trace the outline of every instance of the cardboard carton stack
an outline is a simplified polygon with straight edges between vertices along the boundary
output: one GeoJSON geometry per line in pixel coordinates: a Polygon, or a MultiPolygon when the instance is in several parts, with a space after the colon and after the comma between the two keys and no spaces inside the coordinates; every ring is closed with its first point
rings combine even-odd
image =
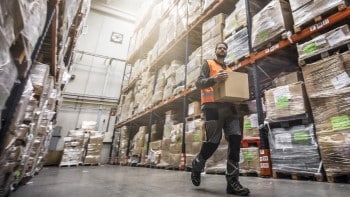
{"type": "Polygon", "coordinates": [[[309,96],[314,118],[316,130],[316,134],[320,149],[321,156],[327,177],[333,177],[338,175],[349,174],[350,170],[349,149],[350,145],[349,141],[350,133],[350,115],[350,103],[348,99],[350,95],[350,79],[349,74],[350,56],[350,52],[348,51],[343,53],[334,55],[307,65],[302,68],[307,92],[309,96]]]}
{"type": "Polygon", "coordinates": [[[168,167],[179,167],[182,149],[182,135],[183,123],[178,123],[171,126],[170,135],[169,135],[167,130],[167,134],[164,133],[163,138],[161,141],[161,159],[159,165],[159,166],[168,167]]]}
{"type": "Polygon", "coordinates": [[[306,0],[301,0],[303,1],[297,0],[289,0],[293,13],[294,25],[297,27],[303,26],[302,25],[311,21],[316,17],[330,10],[335,8],[340,5],[346,5],[346,0],[335,0],[331,1],[323,0],[312,0],[314,1],[306,0]]]}
{"type": "Polygon", "coordinates": [[[257,147],[250,147],[248,148],[241,148],[240,155],[240,160],[239,164],[240,168],[240,173],[256,173],[258,176],[260,173],[260,165],[259,148],[257,147]]]}
{"type": "Polygon", "coordinates": [[[285,32],[291,31],[293,27],[293,20],[290,8],[289,2],[285,0],[273,0],[268,4],[252,18],[252,36],[251,34],[252,44],[253,48],[257,49],[263,46],[277,37],[279,37],[280,41],[280,35],[285,32]]]}

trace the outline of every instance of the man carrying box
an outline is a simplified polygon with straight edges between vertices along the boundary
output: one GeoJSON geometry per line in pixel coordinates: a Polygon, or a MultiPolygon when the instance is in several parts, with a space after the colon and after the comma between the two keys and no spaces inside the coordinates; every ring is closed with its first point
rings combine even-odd
{"type": "Polygon", "coordinates": [[[201,181],[201,173],[205,166],[206,159],[209,159],[218,147],[222,136],[222,130],[224,130],[226,140],[228,141],[228,154],[226,172],[227,187],[226,190],[227,193],[241,196],[248,196],[250,192],[249,189],[242,186],[239,181],[239,167],[241,135],[242,126],[243,122],[237,112],[234,104],[230,102],[216,102],[214,96],[214,90],[213,86],[218,83],[225,81],[228,77],[228,73],[233,71],[225,65],[224,60],[227,54],[227,44],[222,42],[217,44],[215,49],[216,59],[212,60],[206,60],[201,69],[201,73],[196,82],[196,86],[201,89],[201,100],[202,108],[205,118],[206,140],[202,145],[201,150],[192,163],[192,169],[191,178],[192,182],[195,186],[199,186],[201,181]]]}

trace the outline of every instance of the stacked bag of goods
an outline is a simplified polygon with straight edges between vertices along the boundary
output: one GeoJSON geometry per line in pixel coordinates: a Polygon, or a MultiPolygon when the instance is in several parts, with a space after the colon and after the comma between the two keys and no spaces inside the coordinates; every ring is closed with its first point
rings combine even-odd
{"type": "Polygon", "coordinates": [[[177,95],[178,94],[182,91],[184,90],[184,80],[185,66],[181,61],[177,61],[176,60],[172,61],[173,64],[177,64],[177,70],[175,72],[175,83],[173,91],[173,95],[177,95]]]}
{"type": "Polygon", "coordinates": [[[188,25],[190,25],[197,20],[200,15],[202,14],[203,10],[203,6],[202,1],[194,0],[189,0],[187,1],[188,17],[188,25]]]}
{"type": "Polygon", "coordinates": [[[187,75],[186,87],[195,86],[195,83],[200,73],[200,71],[202,64],[202,47],[198,47],[194,52],[193,51],[189,57],[189,61],[187,64],[187,71],[186,75],[187,75]]]}
{"type": "Polygon", "coordinates": [[[119,163],[122,165],[124,165],[128,164],[129,160],[129,155],[127,155],[128,145],[128,138],[129,134],[128,133],[128,127],[126,126],[122,126],[120,130],[120,142],[118,156],[119,163]]]}
{"type": "Polygon", "coordinates": [[[299,27],[308,22],[313,21],[315,17],[319,16],[324,13],[341,5],[345,5],[349,1],[345,0],[335,0],[331,1],[325,0],[301,0],[303,1],[297,0],[289,0],[292,11],[294,22],[295,27],[299,27]]]}
{"type": "Polygon", "coordinates": [[[269,42],[271,42],[278,37],[280,38],[281,34],[286,33],[291,31],[293,27],[293,20],[289,4],[287,0],[273,0],[268,4],[252,18],[252,33],[251,37],[252,41],[252,45],[254,49],[259,49],[265,45],[269,42]]]}
{"type": "Polygon", "coordinates": [[[178,86],[176,85],[181,85],[181,79],[179,83],[177,83],[177,80],[179,80],[179,76],[176,76],[177,70],[182,70],[179,68],[184,67],[181,62],[182,61],[176,60],[172,60],[174,61],[171,61],[170,65],[167,70],[166,70],[164,75],[165,77],[166,83],[163,92],[163,96],[162,100],[164,101],[168,99],[173,96],[174,89],[178,86]]]}
{"type": "Polygon", "coordinates": [[[306,64],[302,69],[305,81],[306,90],[309,96],[311,106],[313,113],[315,123],[317,140],[319,144],[322,161],[327,175],[327,177],[335,177],[338,175],[345,175],[350,173],[350,162],[349,158],[350,148],[350,107],[349,97],[350,95],[350,79],[349,75],[350,63],[350,51],[345,52],[340,54],[336,54],[310,64],[306,64]]]}
{"type": "MultiPolygon", "coordinates": [[[[180,123],[169,125],[170,121],[174,123],[178,122],[173,119],[168,120],[167,124],[166,122],[168,128],[161,141],[161,158],[160,162],[157,166],[168,167],[172,167],[176,168],[179,167],[182,149],[182,135],[183,123],[180,123]],[[170,134],[168,133],[170,130],[170,134]]],[[[169,111],[168,114],[172,117],[173,117],[173,113],[169,111]]]]}
{"type": "Polygon", "coordinates": [[[176,32],[177,26],[176,28],[177,22],[177,9],[174,9],[178,7],[172,7],[168,15],[160,22],[159,33],[159,38],[158,42],[159,46],[158,50],[158,54],[162,54],[168,47],[169,43],[171,43],[177,37],[176,32]]]}
{"type": "MultiPolygon", "coordinates": [[[[147,157],[147,163],[153,165],[159,164],[161,156],[161,151],[163,134],[163,130],[164,128],[162,123],[157,123],[159,124],[152,124],[151,128],[151,132],[149,149],[147,157]]],[[[145,136],[145,139],[149,140],[149,135],[148,132],[145,136]]]]}
{"type": "Polygon", "coordinates": [[[214,16],[203,23],[202,28],[202,57],[203,61],[208,59],[212,59],[216,58],[215,53],[215,48],[216,44],[223,41],[224,39],[223,34],[223,30],[225,25],[225,21],[226,15],[222,13],[218,14],[219,15],[214,16]]]}
{"type": "Polygon", "coordinates": [[[62,158],[60,164],[60,166],[77,166],[83,163],[83,159],[85,154],[85,147],[88,142],[90,133],[84,130],[70,130],[67,137],[64,138],[64,149],[62,158]]]}
{"type": "Polygon", "coordinates": [[[138,131],[133,138],[132,145],[132,156],[134,161],[131,162],[134,162],[139,163],[141,160],[144,147],[145,143],[145,138],[147,131],[147,127],[145,126],[141,126],[138,131]]]}
{"type": "Polygon", "coordinates": [[[169,65],[165,64],[159,69],[158,69],[156,77],[157,76],[154,92],[154,94],[152,94],[152,105],[156,105],[157,104],[161,101],[162,101],[164,93],[164,89],[167,81],[166,81],[165,77],[165,73],[168,68],[169,65]]]}
{"type": "Polygon", "coordinates": [[[94,165],[98,165],[100,164],[100,160],[103,143],[103,139],[104,135],[100,132],[96,131],[90,131],[90,136],[87,145],[86,154],[84,158],[84,164],[94,165]]]}

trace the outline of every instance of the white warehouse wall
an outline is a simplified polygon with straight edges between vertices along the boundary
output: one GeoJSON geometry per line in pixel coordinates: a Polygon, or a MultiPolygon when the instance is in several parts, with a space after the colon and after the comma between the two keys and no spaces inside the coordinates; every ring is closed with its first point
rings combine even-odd
{"type": "MultiPolygon", "coordinates": [[[[126,18],[124,12],[122,17],[118,17],[118,11],[114,14],[104,12],[93,7],[106,6],[105,2],[92,1],[92,6],[86,22],[87,28],[87,34],[82,34],[78,39],[73,61],[69,74],[75,76],[74,80],[70,80],[66,85],[63,94],[71,94],[78,95],[80,100],[85,96],[92,97],[102,100],[107,99],[110,101],[119,99],[122,80],[125,62],[121,61],[126,59],[129,45],[129,41],[132,35],[135,23],[131,20],[133,16],[126,18]],[[111,42],[111,37],[113,31],[123,35],[123,39],[122,43],[111,42]],[[89,55],[81,51],[96,55],[89,55]]],[[[81,100],[66,102],[64,99],[58,112],[56,125],[62,127],[61,134],[62,137],[57,146],[56,150],[63,150],[64,144],[63,137],[67,135],[69,130],[81,127],[82,121],[96,121],[98,126],[99,131],[105,132],[104,142],[111,143],[116,116],[110,116],[110,111],[112,107],[116,108],[110,102],[103,105],[93,104],[87,101],[81,100]]],[[[113,1],[113,6],[117,6],[118,1],[113,1]]],[[[107,154],[109,150],[102,150],[107,154]]],[[[137,12],[134,8],[130,11],[137,12]]],[[[122,10],[122,7],[117,8],[122,10]]]]}

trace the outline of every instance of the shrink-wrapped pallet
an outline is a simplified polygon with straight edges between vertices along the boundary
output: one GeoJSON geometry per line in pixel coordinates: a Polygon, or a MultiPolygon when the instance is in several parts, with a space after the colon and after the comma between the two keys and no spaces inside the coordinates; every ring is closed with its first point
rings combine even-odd
{"type": "Polygon", "coordinates": [[[346,0],[334,0],[330,1],[326,0],[301,0],[303,1],[297,0],[290,0],[290,2],[293,12],[294,26],[299,27],[304,24],[311,21],[316,17],[321,15],[326,12],[340,5],[345,4],[346,4],[346,0]]]}
{"type": "Polygon", "coordinates": [[[304,78],[306,90],[310,98],[315,98],[329,95],[331,96],[335,93],[344,88],[350,86],[350,78],[348,74],[349,71],[347,66],[350,62],[350,51],[340,54],[333,55],[323,59],[310,64],[306,64],[306,65],[302,67],[302,70],[304,78]]]}
{"type": "Polygon", "coordinates": [[[248,55],[249,55],[249,43],[248,32],[247,28],[244,28],[242,29],[226,39],[225,41],[228,45],[227,56],[225,60],[228,64],[241,59],[248,55]]]}
{"type": "Polygon", "coordinates": [[[318,149],[318,145],[316,141],[314,132],[314,128],[313,123],[309,125],[301,125],[295,126],[288,128],[276,128],[272,129],[269,133],[270,152],[271,154],[272,168],[274,170],[288,172],[300,172],[315,173],[320,173],[320,163],[321,161],[318,149]]]}
{"type": "Polygon", "coordinates": [[[259,48],[276,38],[279,37],[278,41],[281,39],[280,35],[285,32],[292,31],[293,21],[289,3],[285,0],[272,0],[269,4],[264,7],[260,12],[253,16],[252,23],[252,36],[251,34],[252,44],[253,48],[259,48]]]}
{"type": "Polygon", "coordinates": [[[325,52],[330,49],[336,47],[340,45],[345,44],[350,42],[350,32],[349,27],[348,25],[344,25],[336,28],[324,34],[318,36],[307,42],[301,44],[297,44],[298,53],[299,55],[299,59],[303,59],[325,52]]]}

